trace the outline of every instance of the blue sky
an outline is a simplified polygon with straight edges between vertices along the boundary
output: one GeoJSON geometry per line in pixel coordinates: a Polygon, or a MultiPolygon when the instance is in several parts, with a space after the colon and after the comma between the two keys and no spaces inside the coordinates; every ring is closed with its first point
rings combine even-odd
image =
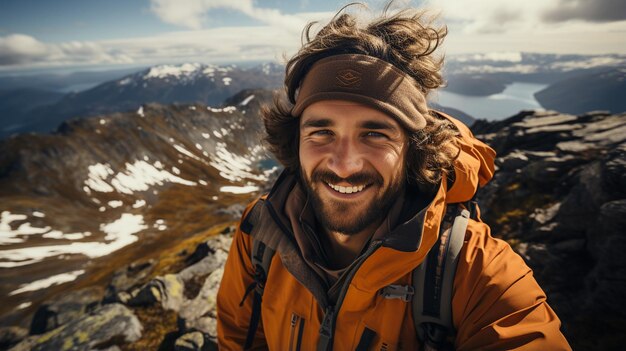
{"type": "MultiPolygon", "coordinates": [[[[105,1],[87,0],[62,0],[58,1],[42,0],[0,0],[0,35],[15,33],[27,34],[42,41],[57,43],[72,40],[99,40],[125,37],[129,35],[138,36],[146,36],[180,30],[183,26],[166,23],[151,11],[151,0],[109,0],[105,1]]],[[[342,2],[332,1],[306,1],[265,0],[254,2],[265,8],[277,8],[286,14],[302,12],[316,12],[331,11],[342,2]]],[[[203,27],[208,28],[235,25],[250,26],[261,23],[236,10],[218,8],[211,11],[203,27]]]]}
{"type": "MultiPolygon", "coordinates": [[[[300,44],[300,31],[307,22],[314,20],[326,22],[346,1],[310,0],[291,1],[283,0],[62,0],[55,1],[35,0],[0,0],[0,71],[7,72],[31,69],[140,66],[164,63],[196,62],[217,63],[266,60],[281,60],[283,54],[292,55],[300,44]]],[[[572,53],[587,54],[626,53],[626,0],[527,0],[518,2],[495,0],[435,0],[413,1],[400,0],[395,2],[398,7],[426,5],[441,13],[444,21],[449,26],[450,34],[444,48],[446,54],[470,53],[517,52],[572,53]]],[[[381,0],[367,2],[374,11],[383,7],[386,2],[381,0]]]]}

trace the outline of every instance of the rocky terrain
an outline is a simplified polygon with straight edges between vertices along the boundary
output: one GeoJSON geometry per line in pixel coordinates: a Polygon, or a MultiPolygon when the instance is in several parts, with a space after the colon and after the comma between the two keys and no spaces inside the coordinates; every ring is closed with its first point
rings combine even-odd
{"type": "MultiPolygon", "coordinates": [[[[484,188],[479,190],[478,198],[483,219],[490,224],[494,235],[505,239],[524,257],[547,294],[550,303],[562,320],[564,333],[575,350],[598,349],[606,350],[621,349],[626,339],[626,308],[621,298],[626,294],[626,261],[622,252],[626,249],[626,114],[614,114],[598,111],[575,116],[550,111],[524,111],[506,120],[497,122],[477,121],[472,131],[498,151],[496,177],[484,188]]],[[[230,199],[230,215],[212,219],[211,227],[176,227],[172,232],[189,234],[165,247],[151,246],[152,255],[137,252],[127,257],[128,263],[118,263],[113,271],[100,272],[100,280],[84,279],[47,295],[45,299],[31,307],[32,316],[0,329],[0,347],[16,350],[74,349],[79,350],[206,350],[215,349],[215,297],[231,235],[242,207],[232,207],[246,202],[257,193],[249,193],[230,199]]],[[[175,198],[195,199],[198,187],[176,186],[175,198]]],[[[169,107],[149,106],[143,112],[161,123],[157,117],[172,112],[169,107]]],[[[181,172],[180,178],[192,180],[191,175],[198,169],[192,168],[181,172]]],[[[7,167],[5,161],[2,175],[20,168],[16,165],[7,167]]],[[[179,209],[185,207],[170,197],[164,197],[158,201],[171,201],[179,209]]],[[[234,100],[240,103],[249,96],[247,91],[234,100]]],[[[186,105],[174,111],[193,111],[186,105]]],[[[18,183],[17,188],[28,189],[27,185],[18,183]]],[[[94,216],[95,212],[85,212],[83,216],[94,216]]],[[[30,196],[46,190],[43,186],[30,196]]],[[[150,133],[146,132],[143,138],[150,140],[150,133]]]]}
{"type": "MultiPolygon", "coordinates": [[[[215,298],[232,238],[233,225],[222,228],[221,232],[210,231],[202,235],[211,237],[196,247],[193,253],[184,249],[169,254],[178,258],[178,265],[164,268],[159,262],[169,259],[166,254],[151,260],[136,262],[115,272],[111,281],[104,290],[97,287],[90,287],[76,290],[42,304],[34,315],[29,329],[14,327],[0,329],[0,346],[14,350],[90,350],[95,349],[120,350],[216,350],[216,329],[215,298]],[[175,267],[185,267],[177,272],[175,267]]],[[[190,245],[186,242],[181,247],[190,245]]]]}
{"type": "Polygon", "coordinates": [[[477,135],[495,148],[498,154],[496,176],[487,186],[479,191],[479,200],[484,220],[489,223],[495,236],[503,237],[525,258],[548,297],[549,302],[562,320],[564,333],[575,350],[622,350],[626,337],[626,304],[622,301],[626,293],[626,182],[626,113],[614,115],[604,112],[591,112],[576,116],[551,111],[543,112],[526,111],[503,121],[489,123],[479,120],[472,128],[477,135]]]}
{"type": "Polygon", "coordinates": [[[91,283],[105,284],[112,271],[141,257],[151,257],[177,243],[219,224],[237,218],[243,203],[263,190],[275,164],[266,154],[260,142],[260,121],[258,117],[261,102],[271,98],[271,92],[246,90],[228,100],[231,105],[216,108],[198,104],[165,106],[154,104],[144,105],[132,112],[68,121],[53,135],[23,134],[0,142],[0,294],[4,303],[0,307],[0,325],[12,324],[33,313],[39,303],[50,296],[66,290],[68,284],[77,285],[91,283]]]}

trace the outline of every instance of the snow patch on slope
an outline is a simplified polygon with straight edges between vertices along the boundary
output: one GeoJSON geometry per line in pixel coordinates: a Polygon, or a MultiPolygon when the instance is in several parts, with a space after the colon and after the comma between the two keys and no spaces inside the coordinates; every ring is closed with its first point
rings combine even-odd
{"type": "Polygon", "coordinates": [[[139,215],[124,213],[120,218],[112,222],[100,225],[100,230],[106,234],[104,238],[105,242],[75,242],[65,245],[56,245],[27,247],[9,250],[0,251],[0,268],[9,268],[33,264],[41,261],[47,258],[68,254],[81,254],[93,258],[101,257],[109,254],[137,241],[138,237],[133,235],[148,228],[143,221],[143,216],[139,215]]]}
{"type": "Polygon", "coordinates": [[[168,171],[142,160],[137,160],[133,163],[125,163],[125,170],[115,174],[109,164],[103,164],[99,163],[88,167],[89,172],[85,184],[87,187],[95,191],[102,192],[111,192],[115,191],[126,194],[132,194],[136,191],[147,191],[151,185],[163,185],[167,182],[180,184],[190,186],[196,186],[197,183],[184,179],[174,175],[168,171]]]}

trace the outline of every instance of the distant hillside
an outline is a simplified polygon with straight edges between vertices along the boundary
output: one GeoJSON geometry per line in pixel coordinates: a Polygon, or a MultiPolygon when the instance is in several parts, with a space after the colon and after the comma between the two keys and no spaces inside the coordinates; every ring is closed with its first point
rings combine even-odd
{"type": "Polygon", "coordinates": [[[490,74],[457,74],[447,77],[447,84],[444,90],[450,92],[470,96],[487,96],[503,92],[507,84],[511,82],[498,76],[490,74]]]}
{"type": "Polygon", "coordinates": [[[26,114],[22,114],[19,123],[12,123],[10,130],[3,122],[0,128],[0,139],[12,133],[37,132],[50,132],[64,121],[71,118],[95,116],[117,112],[133,111],[143,104],[150,103],[170,104],[175,103],[198,103],[215,106],[220,104],[227,98],[245,89],[265,88],[270,89],[282,85],[283,71],[282,67],[272,64],[265,64],[245,70],[234,65],[224,66],[193,64],[183,64],[177,66],[163,65],[154,67],[111,81],[99,85],[91,89],[66,95],[56,103],[38,107],[26,114]]]}
{"type": "Polygon", "coordinates": [[[553,109],[568,113],[578,114],[594,110],[607,110],[616,113],[626,111],[626,66],[622,66],[624,67],[605,70],[601,72],[582,75],[570,78],[553,84],[535,94],[536,99],[546,108],[553,109]]]}
{"type": "Polygon", "coordinates": [[[21,130],[24,120],[36,107],[53,104],[59,101],[64,95],[63,93],[45,90],[30,88],[20,88],[20,89],[0,91],[0,140],[6,135],[21,130]]]}
{"type": "Polygon", "coordinates": [[[602,70],[608,67],[616,67],[626,64],[626,55],[613,54],[605,55],[570,55],[516,52],[469,54],[450,55],[446,57],[445,76],[462,75],[484,75],[489,74],[504,80],[543,83],[552,83],[591,71],[602,70]]]}
{"type": "Polygon", "coordinates": [[[447,84],[446,91],[469,96],[487,96],[500,93],[504,90],[506,85],[512,82],[520,82],[550,84],[574,77],[605,71],[609,68],[616,67],[626,64],[626,55],[566,55],[513,52],[508,53],[464,54],[447,56],[444,74],[447,84]]]}
{"type": "Polygon", "coordinates": [[[16,74],[0,76],[0,90],[27,89],[41,89],[60,92],[68,92],[76,90],[75,87],[88,86],[93,86],[131,74],[143,68],[139,67],[130,68],[90,71],[79,71],[68,73],[42,73],[16,74]]]}
{"type": "Polygon", "coordinates": [[[165,247],[220,222],[234,219],[241,214],[241,205],[266,188],[273,165],[261,144],[260,99],[268,99],[266,91],[247,90],[229,100],[231,106],[218,108],[199,104],[169,105],[145,104],[134,111],[66,121],[54,134],[23,134],[0,142],[0,269],[0,295],[5,303],[0,308],[0,326],[30,311],[25,307],[43,297],[45,287],[73,280],[90,270],[115,268],[134,257],[150,255],[156,247],[165,247]],[[115,252],[114,262],[98,259],[115,252]]]}

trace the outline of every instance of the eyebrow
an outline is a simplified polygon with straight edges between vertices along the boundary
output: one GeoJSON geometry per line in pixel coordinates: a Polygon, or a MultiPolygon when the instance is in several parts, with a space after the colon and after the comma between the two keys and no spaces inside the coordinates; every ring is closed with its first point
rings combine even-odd
{"type": "Polygon", "coordinates": [[[314,128],[327,127],[332,125],[333,124],[331,120],[330,119],[322,118],[314,118],[307,121],[302,124],[301,129],[308,128],[314,128]]]}
{"type": "Polygon", "coordinates": [[[359,126],[364,129],[381,130],[397,131],[399,129],[390,123],[378,121],[365,121],[359,126]]]}
{"type": "MultiPolygon", "coordinates": [[[[364,129],[375,130],[379,130],[398,131],[397,127],[390,123],[382,121],[365,121],[360,124],[358,128],[364,129]]],[[[332,126],[334,124],[332,120],[325,118],[313,118],[308,120],[302,124],[301,129],[310,128],[320,128],[332,126]]]]}

